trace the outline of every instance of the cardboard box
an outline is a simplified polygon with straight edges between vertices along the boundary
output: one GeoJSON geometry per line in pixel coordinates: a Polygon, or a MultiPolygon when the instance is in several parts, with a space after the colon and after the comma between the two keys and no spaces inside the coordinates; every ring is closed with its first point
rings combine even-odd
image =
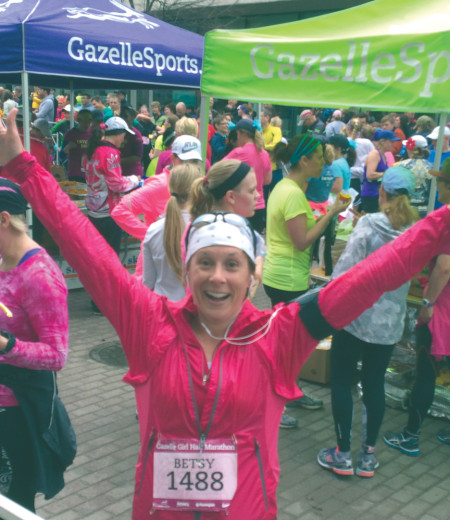
{"type": "Polygon", "coordinates": [[[304,364],[299,373],[298,379],[302,379],[307,381],[325,384],[329,382],[330,378],[330,360],[331,338],[327,338],[322,340],[304,364]]]}

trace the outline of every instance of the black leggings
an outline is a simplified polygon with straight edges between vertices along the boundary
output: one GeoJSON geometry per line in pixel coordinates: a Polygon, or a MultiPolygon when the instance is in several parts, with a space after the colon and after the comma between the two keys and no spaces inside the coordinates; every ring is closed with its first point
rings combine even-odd
{"type": "Polygon", "coordinates": [[[7,497],[29,510],[35,512],[35,480],[34,461],[30,435],[21,408],[17,406],[12,407],[0,408],[0,443],[6,451],[11,465],[12,475],[12,479],[10,488],[7,497]]]}
{"type": "Polygon", "coordinates": [[[300,296],[306,292],[306,290],[300,291],[289,291],[278,289],[268,286],[264,284],[263,286],[266,293],[269,298],[270,298],[272,307],[281,302],[286,303],[300,296]]]}
{"type": "Polygon", "coordinates": [[[350,452],[353,412],[352,385],[355,381],[358,360],[362,360],[362,368],[361,379],[363,391],[363,435],[362,442],[369,446],[375,446],[384,415],[385,407],[384,376],[395,345],[384,345],[367,343],[343,330],[334,334],[330,356],[332,409],[339,451],[350,452]]]}
{"type": "Polygon", "coordinates": [[[423,325],[416,328],[416,343],[417,347],[416,368],[416,380],[411,395],[411,399],[407,429],[408,433],[419,434],[422,423],[433,401],[435,390],[435,382],[437,375],[437,362],[434,356],[430,353],[432,338],[430,331],[427,325],[423,325]]]}
{"type": "Polygon", "coordinates": [[[111,216],[96,218],[90,216],[90,220],[114,251],[119,255],[120,251],[122,232],[122,230],[114,220],[111,216]]]}

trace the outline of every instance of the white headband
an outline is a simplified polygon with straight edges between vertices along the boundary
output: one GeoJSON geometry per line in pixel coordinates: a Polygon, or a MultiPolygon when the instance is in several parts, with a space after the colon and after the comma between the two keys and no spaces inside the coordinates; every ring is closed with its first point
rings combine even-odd
{"type": "Polygon", "coordinates": [[[245,252],[251,260],[255,263],[255,250],[254,243],[251,231],[248,226],[236,226],[232,224],[218,220],[218,221],[198,227],[193,226],[189,232],[185,263],[187,264],[194,253],[203,248],[218,245],[229,246],[237,248],[245,252]]]}

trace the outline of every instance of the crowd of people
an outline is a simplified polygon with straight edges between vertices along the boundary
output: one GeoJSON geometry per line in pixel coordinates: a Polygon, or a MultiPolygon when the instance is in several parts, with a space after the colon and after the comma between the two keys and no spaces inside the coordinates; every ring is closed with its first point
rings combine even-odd
{"type": "MultiPolygon", "coordinates": [[[[438,127],[429,115],[367,113],[355,110],[301,108],[292,138],[283,137],[283,121],[273,105],[264,105],[258,115],[251,103],[211,101],[207,144],[199,141],[199,121],[183,102],[131,107],[124,92],[109,93],[106,97],[79,92],[74,108],[47,88],[35,88],[27,100],[18,88],[1,92],[4,124],[0,124],[0,309],[0,443],[10,457],[13,479],[9,496],[32,511],[37,490],[51,497],[60,489],[60,480],[52,487],[44,477],[35,454],[33,419],[3,368],[14,366],[27,384],[33,371],[53,376],[66,362],[68,340],[66,291],[60,272],[40,244],[27,236],[24,215],[28,200],[37,219],[49,232],[91,296],[93,312],[104,315],[116,329],[130,366],[125,380],[135,388],[141,438],[132,518],[147,518],[150,511],[158,518],[217,518],[225,512],[231,518],[276,519],[276,489],[278,480],[277,429],[297,427],[298,421],[287,413],[290,407],[320,408],[323,402],[303,393],[296,383],[298,372],[319,341],[332,334],[331,363],[332,410],[338,446],[319,451],[318,464],[340,475],[353,475],[351,436],[353,409],[351,390],[358,360],[362,360],[363,438],[355,469],[360,477],[372,477],[379,465],[374,452],[384,413],[384,375],[396,343],[402,335],[409,281],[431,261],[417,328],[418,368],[407,426],[400,432],[386,432],[385,444],[409,455],[418,455],[420,428],[433,397],[437,364],[450,353],[447,337],[450,330],[450,128],[445,129],[441,168],[433,169],[438,127]],[[58,152],[70,179],[87,185],[86,218],[61,190],[49,168],[55,155],[52,134],[62,135],[58,152]],[[131,277],[118,259],[123,230],[141,241],[141,256],[131,277]],[[324,241],[324,271],[332,280],[319,290],[310,291],[310,270],[324,241]],[[20,106],[29,101],[33,113],[31,153],[23,152],[20,106]],[[337,228],[354,226],[340,260],[333,266],[331,251],[337,228]],[[274,309],[259,312],[250,301],[261,284],[274,309]],[[432,176],[437,178],[436,210],[426,217],[432,176]],[[188,486],[184,486],[187,473],[176,466],[178,458],[193,459],[188,486]],[[202,145],[207,147],[207,161],[202,163],[202,145]],[[216,455],[207,469],[205,456],[216,455]]],[[[53,411],[55,393],[49,392],[44,405],[53,411]]],[[[438,432],[438,440],[450,444],[449,430],[438,432]]],[[[61,478],[71,451],[55,478],[61,478]]],[[[61,435],[72,433],[67,424],[61,435]]]]}

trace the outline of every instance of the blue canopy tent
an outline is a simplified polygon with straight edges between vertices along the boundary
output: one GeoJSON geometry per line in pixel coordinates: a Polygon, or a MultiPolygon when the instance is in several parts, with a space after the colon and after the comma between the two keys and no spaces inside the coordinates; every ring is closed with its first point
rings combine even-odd
{"type": "MultiPolygon", "coordinates": [[[[157,86],[167,86],[179,88],[199,88],[201,74],[204,37],[170,25],[127,7],[116,0],[26,0],[0,0],[0,78],[2,82],[22,84],[24,96],[29,93],[29,84],[71,88],[102,88],[114,86],[125,88],[139,88],[157,86]]],[[[28,130],[29,122],[28,105],[24,104],[24,127],[28,130]]]]}

